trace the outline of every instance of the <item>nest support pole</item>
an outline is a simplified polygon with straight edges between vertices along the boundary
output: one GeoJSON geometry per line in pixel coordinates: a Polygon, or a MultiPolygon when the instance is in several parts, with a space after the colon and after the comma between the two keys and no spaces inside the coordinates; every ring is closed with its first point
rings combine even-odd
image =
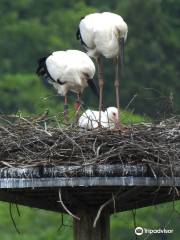
{"type": "Polygon", "coordinates": [[[97,213],[98,210],[93,210],[89,211],[86,209],[78,209],[76,213],[79,218],[80,216],[80,220],[74,219],[73,225],[74,235],[74,240],[109,240],[110,238],[110,214],[106,212],[102,213],[97,222],[96,227],[93,227],[93,224],[96,217],[97,213]]]}

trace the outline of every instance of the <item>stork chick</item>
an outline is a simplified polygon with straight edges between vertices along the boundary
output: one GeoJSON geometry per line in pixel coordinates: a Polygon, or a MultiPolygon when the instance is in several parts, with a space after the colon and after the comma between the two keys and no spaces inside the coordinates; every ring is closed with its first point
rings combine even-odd
{"type": "MultiPolygon", "coordinates": [[[[93,111],[89,109],[85,111],[79,119],[78,124],[80,127],[85,128],[91,130],[99,127],[99,111],[93,111]]],[[[118,109],[115,107],[108,107],[105,112],[101,111],[101,120],[100,124],[102,128],[108,128],[110,129],[117,128],[118,123],[118,109]]]]}

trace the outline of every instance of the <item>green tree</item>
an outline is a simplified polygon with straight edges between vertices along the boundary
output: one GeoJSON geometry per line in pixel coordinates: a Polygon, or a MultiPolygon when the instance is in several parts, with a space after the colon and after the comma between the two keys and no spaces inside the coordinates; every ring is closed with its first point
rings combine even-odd
{"type": "MultiPolygon", "coordinates": [[[[2,17],[0,21],[1,26],[0,31],[0,59],[1,63],[0,74],[2,79],[4,74],[31,74],[35,72],[38,58],[46,55],[55,50],[59,50],[71,48],[83,49],[75,38],[75,34],[80,18],[91,12],[112,11],[117,13],[123,16],[129,27],[128,37],[125,49],[125,68],[121,82],[120,95],[122,108],[126,106],[135,94],[138,94],[130,107],[140,114],[145,113],[155,117],[179,111],[180,92],[179,74],[180,52],[179,41],[180,33],[179,26],[180,22],[179,17],[180,1],[174,0],[165,0],[161,1],[153,0],[149,1],[143,0],[125,1],[121,0],[105,1],[83,1],[79,0],[61,1],[55,0],[50,2],[49,0],[19,0],[15,1],[5,0],[0,1],[0,12],[2,17]]],[[[112,60],[105,60],[105,89],[104,94],[106,105],[115,105],[114,93],[114,69],[112,60]]],[[[88,92],[85,96],[85,102],[89,105],[94,104],[94,100],[88,92]]],[[[1,108],[5,109],[6,104],[1,94],[1,108]]],[[[9,88],[12,88],[10,83],[9,88]]],[[[18,79],[16,79],[18,85],[18,79]]]]}

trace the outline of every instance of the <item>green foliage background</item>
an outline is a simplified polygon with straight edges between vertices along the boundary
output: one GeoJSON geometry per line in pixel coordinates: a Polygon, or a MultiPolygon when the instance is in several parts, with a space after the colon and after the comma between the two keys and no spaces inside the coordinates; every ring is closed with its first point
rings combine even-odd
{"type": "MultiPolygon", "coordinates": [[[[15,111],[21,107],[33,113],[35,110],[31,105],[36,101],[41,101],[37,94],[45,91],[38,79],[34,74],[37,66],[37,59],[48,54],[53,51],[71,48],[75,48],[83,50],[79,43],[76,39],[75,34],[80,18],[88,13],[106,11],[112,11],[121,15],[128,24],[129,30],[125,51],[125,68],[123,80],[121,82],[121,93],[120,95],[122,108],[126,106],[136,93],[137,96],[130,107],[138,113],[152,116],[156,118],[179,112],[180,93],[180,46],[179,42],[180,34],[179,21],[180,4],[180,0],[152,0],[148,1],[144,0],[117,0],[105,1],[71,0],[67,1],[63,0],[18,0],[14,1],[8,0],[1,0],[0,3],[0,37],[0,79],[1,83],[0,94],[0,111],[4,112],[15,111]],[[28,94],[24,86],[33,87],[30,85],[33,78],[36,86],[28,94]],[[24,99],[25,92],[31,97],[29,101],[24,99]],[[8,90],[4,91],[7,85],[8,78],[9,80],[8,90]],[[19,93],[14,92],[14,86],[19,93]],[[33,100],[35,93],[37,97],[33,100]],[[11,106],[14,99],[13,107],[11,106]]],[[[113,83],[114,75],[113,60],[105,60],[105,97],[107,105],[114,105],[115,101],[114,94],[107,94],[114,91],[113,83]]],[[[88,94],[84,94],[84,101],[89,105],[98,106],[87,89],[88,94]]]]}
{"type": "MultiPolygon", "coordinates": [[[[19,217],[16,211],[16,207],[14,205],[13,212],[13,216],[15,220],[17,226],[21,234],[19,235],[15,230],[10,217],[9,212],[9,208],[8,204],[0,204],[0,239],[5,240],[38,240],[73,240],[72,219],[68,216],[64,216],[64,226],[60,228],[61,224],[61,215],[58,213],[54,213],[46,211],[28,208],[26,207],[20,207],[20,212],[21,216],[19,217]]],[[[148,239],[155,239],[160,240],[164,239],[171,240],[179,240],[179,234],[180,205],[176,204],[174,209],[173,203],[169,203],[141,209],[136,210],[135,216],[136,226],[140,226],[144,228],[155,229],[173,229],[173,234],[158,234],[149,236],[148,239]]],[[[133,213],[130,211],[116,214],[111,217],[111,240],[130,239],[135,239],[134,228],[134,220],[133,213]]],[[[149,235],[143,235],[138,238],[140,240],[144,240],[149,235]]]]}
{"type": "MultiPolygon", "coordinates": [[[[125,67],[124,74],[121,84],[121,104],[124,109],[135,95],[137,95],[129,108],[131,112],[155,118],[163,117],[180,112],[180,46],[179,42],[180,36],[180,0],[174,0],[102,0],[91,1],[87,0],[20,0],[0,0],[0,109],[0,113],[15,113],[19,111],[27,114],[44,112],[46,108],[50,109],[51,115],[62,111],[62,99],[51,89],[46,88],[34,73],[37,66],[37,59],[48,54],[53,51],[71,48],[82,49],[80,45],[76,40],[75,34],[80,18],[88,13],[106,11],[112,11],[123,16],[129,27],[129,31],[125,49],[125,67]]],[[[72,230],[65,228],[57,233],[57,229],[61,218],[59,214],[26,208],[22,207],[20,219],[16,216],[17,223],[24,235],[18,236],[13,228],[9,215],[8,204],[0,204],[0,240],[19,239],[25,240],[66,239],[72,239],[72,230]]],[[[171,219],[172,204],[165,204],[157,209],[151,208],[145,208],[137,211],[137,225],[152,228],[164,227],[170,221],[167,228],[174,228],[174,234],[166,236],[152,236],[148,239],[167,239],[178,240],[180,234],[178,213],[174,213],[171,219]]],[[[134,239],[132,213],[128,212],[112,216],[111,239],[134,239]]],[[[113,84],[114,74],[113,61],[105,59],[105,94],[106,105],[115,105],[113,84]]],[[[138,122],[145,119],[124,110],[122,117],[124,122],[138,122]]],[[[97,104],[87,88],[84,97],[85,107],[90,106],[97,108],[97,104]]],[[[71,220],[67,217],[66,221],[71,224],[71,220]]],[[[73,94],[70,98],[71,103],[74,98],[73,94]]],[[[180,210],[179,203],[177,205],[178,212],[180,210]]]]}

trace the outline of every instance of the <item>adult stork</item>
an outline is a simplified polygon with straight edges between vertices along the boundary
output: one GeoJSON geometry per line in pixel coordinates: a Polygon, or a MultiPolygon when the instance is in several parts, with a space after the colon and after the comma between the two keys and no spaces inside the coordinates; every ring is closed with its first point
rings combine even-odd
{"type": "MultiPolygon", "coordinates": [[[[109,129],[117,128],[118,124],[119,126],[118,117],[118,109],[115,107],[108,107],[106,110],[101,112],[101,121],[100,123],[102,128],[111,128],[109,129]]],[[[78,125],[83,128],[85,128],[91,130],[99,127],[99,116],[100,112],[98,111],[93,111],[89,109],[85,111],[79,119],[78,121],[78,125]]]]}
{"type": "Polygon", "coordinates": [[[80,102],[80,98],[84,89],[89,85],[95,94],[99,97],[99,92],[93,80],[95,72],[95,67],[93,62],[88,55],[83,52],[76,50],[69,50],[65,51],[58,51],[54,52],[48,56],[39,59],[38,63],[38,67],[36,71],[37,74],[42,77],[44,81],[49,83],[53,85],[53,86],[57,91],[60,95],[64,96],[64,116],[67,121],[68,110],[68,106],[67,93],[70,91],[77,93],[77,100],[76,109],[78,114],[81,105],[80,102]]]}
{"type": "Polygon", "coordinates": [[[115,58],[116,63],[115,78],[115,82],[114,82],[116,93],[116,103],[118,111],[118,118],[120,123],[119,114],[120,114],[119,95],[119,87],[120,75],[119,71],[121,68],[121,75],[122,73],[124,58],[124,43],[127,37],[128,29],[127,25],[121,16],[113,13],[107,12],[97,13],[90,14],[81,19],[77,33],[77,40],[78,38],[87,51],[87,54],[91,57],[96,58],[98,66],[98,75],[100,92],[99,109],[100,113],[99,122],[101,117],[103,88],[104,85],[102,63],[101,56],[104,56],[106,58],[115,58]]]}

